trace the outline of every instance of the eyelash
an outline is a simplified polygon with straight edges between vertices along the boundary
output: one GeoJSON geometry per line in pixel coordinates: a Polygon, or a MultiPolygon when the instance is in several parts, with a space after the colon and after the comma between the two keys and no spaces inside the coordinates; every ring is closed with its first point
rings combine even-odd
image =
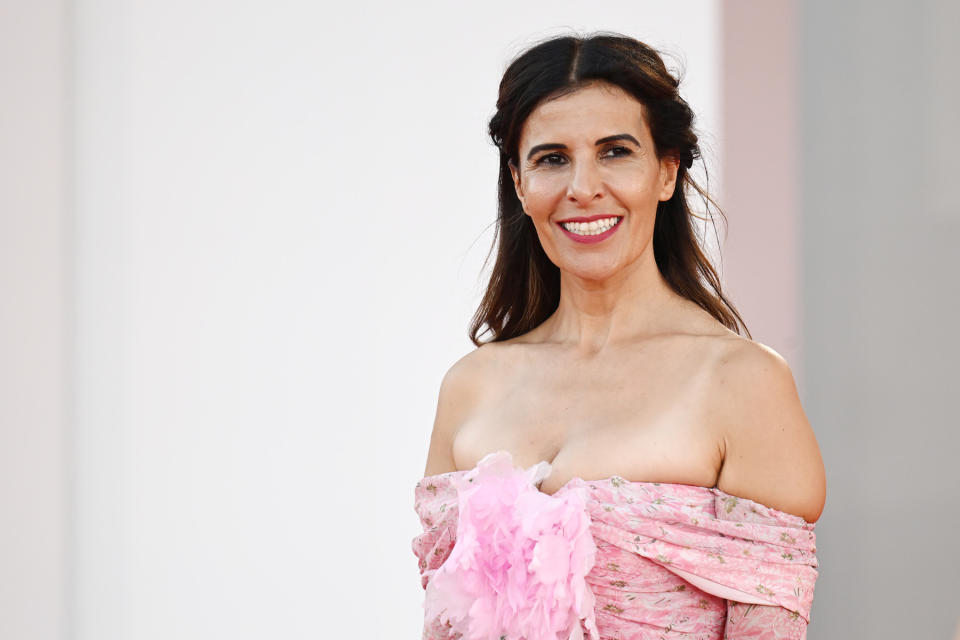
{"type": "MultiPolygon", "coordinates": [[[[540,165],[542,164],[555,166],[559,166],[560,163],[546,162],[546,158],[557,157],[562,157],[560,153],[556,152],[552,152],[540,157],[534,164],[540,165]]],[[[606,151],[622,150],[626,153],[616,155],[613,157],[625,157],[630,155],[633,153],[631,149],[623,146],[615,146],[607,149],[606,151]]]]}

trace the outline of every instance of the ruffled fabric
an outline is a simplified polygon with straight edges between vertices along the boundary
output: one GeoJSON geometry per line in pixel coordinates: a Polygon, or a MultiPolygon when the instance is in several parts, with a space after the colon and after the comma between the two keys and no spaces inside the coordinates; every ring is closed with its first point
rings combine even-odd
{"type": "MultiPolygon", "coordinates": [[[[595,561],[584,580],[594,599],[595,623],[601,639],[629,638],[633,640],[658,640],[663,637],[693,640],[720,640],[724,638],[751,638],[755,640],[802,640],[809,622],[817,565],[814,525],[800,517],[712,488],[691,485],[630,481],[616,476],[600,480],[572,479],[551,496],[540,494],[547,500],[562,500],[569,494],[585,495],[591,535],[596,547],[595,561]]],[[[414,505],[425,530],[413,539],[412,549],[419,559],[422,583],[426,589],[459,545],[459,489],[466,477],[484,483],[473,469],[425,477],[416,484],[414,505]]],[[[422,640],[458,640],[461,636],[449,623],[427,617],[422,640]]],[[[527,507],[517,506],[512,517],[519,517],[527,507]]],[[[536,472],[529,479],[532,485],[542,477],[536,472]]]]}
{"type": "Polygon", "coordinates": [[[476,467],[463,475],[451,474],[450,482],[457,494],[456,542],[440,566],[430,571],[424,605],[426,627],[445,627],[469,640],[583,640],[585,627],[589,639],[599,639],[594,610],[595,598],[585,579],[596,562],[596,546],[590,531],[586,489],[567,491],[557,497],[544,494],[535,486],[550,473],[550,464],[543,461],[526,470],[515,468],[508,453],[501,451],[487,455],[476,467]]]}

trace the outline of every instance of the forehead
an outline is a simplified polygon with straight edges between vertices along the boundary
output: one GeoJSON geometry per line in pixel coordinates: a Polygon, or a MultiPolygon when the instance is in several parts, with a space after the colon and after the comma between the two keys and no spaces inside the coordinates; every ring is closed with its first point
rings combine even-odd
{"type": "Polygon", "coordinates": [[[542,103],[536,107],[524,123],[521,133],[520,142],[521,149],[536,144],[548,142],[572,142],[581,138],[588,139],[591,146],[596,138],[617,133],[631,133],[640,140],[649,139],[650,135],[642,104],[627,92],[617,86],[604,83],[589,85],[574,92],[542,103]]]}

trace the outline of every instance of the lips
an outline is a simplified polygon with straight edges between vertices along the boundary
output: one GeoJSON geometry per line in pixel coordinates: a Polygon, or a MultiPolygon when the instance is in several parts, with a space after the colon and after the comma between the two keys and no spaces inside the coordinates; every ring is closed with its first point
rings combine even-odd
{"type": "Polygon", "coordinates": [[[622,216],[609,216],[616,219],[615,224],[604,232],[593,235],[582,235],[568,230],[561,224],[557,224],[563,234],[576,242],[584,244],[593,244],[601,242],[615,233],[619,229],[622,224],[622,216]]]}

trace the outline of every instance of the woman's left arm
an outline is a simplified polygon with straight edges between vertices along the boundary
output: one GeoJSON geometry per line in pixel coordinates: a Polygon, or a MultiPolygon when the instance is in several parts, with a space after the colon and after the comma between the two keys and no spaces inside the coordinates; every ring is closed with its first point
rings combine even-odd
{"type": "Polygon", "coordinates": [[[803,409],[792,373],[786,361],[772,349],[764,345],[744,339],[723,360],[717,371],[717,396],[714,404],[719,424],[723,460],[717,482],[717,487],[728,494],[744,497],[786,513],[799,516],[814,524],[822,514],[826,493],[825,470],[816,437],[803,409]]]}
{"type": "MultiPolygon", "coordinates": [[[[724,427],[723,438],[724,458],[717,484],[723,492],[743,497],[814,523],[819,519],[825,503],[826,483],[822,457],[812,428],[803,409],[792,373],[787,363],[778,353],[762,344],[745,340],[725,358],[719,372],[723,397],[717,400],[724,427]]],[[[729,640],[806,640],[807,621],[798,613],[779,606],[746,603],[728,600],[724,639],[729,640]]]]}

